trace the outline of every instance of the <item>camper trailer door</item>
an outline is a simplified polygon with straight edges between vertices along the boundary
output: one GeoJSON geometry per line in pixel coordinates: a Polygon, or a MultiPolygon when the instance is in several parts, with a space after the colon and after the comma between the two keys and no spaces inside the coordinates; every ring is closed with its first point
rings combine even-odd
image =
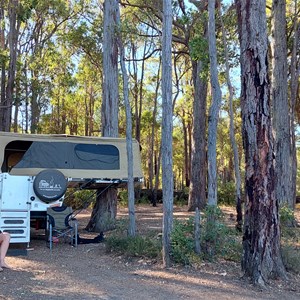
{"type": "Polygon", "coordinates": [[[30,238],[30,204],[28,200],[28,177],[20,176],[11,176],[3,172],[0,176],[0,194],[1,198],[0,205],[0,230],[11,233],[11,243],[24,243],[29,242],[30,238]]]}

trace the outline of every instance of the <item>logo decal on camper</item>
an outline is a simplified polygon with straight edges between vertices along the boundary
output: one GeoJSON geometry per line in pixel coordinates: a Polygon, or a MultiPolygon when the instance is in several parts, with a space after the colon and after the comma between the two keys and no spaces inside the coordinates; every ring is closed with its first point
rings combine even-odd
{"type": "Polygon", "coordinates": [[[47,181],[48,180],[42,179],[40,180],[38,185],[40,190],[43,191],[59,191],[61,190],[61,186],[60,183],[55,183],[54,179],[55,178],[51,177],[51,180],[47,181]]]}

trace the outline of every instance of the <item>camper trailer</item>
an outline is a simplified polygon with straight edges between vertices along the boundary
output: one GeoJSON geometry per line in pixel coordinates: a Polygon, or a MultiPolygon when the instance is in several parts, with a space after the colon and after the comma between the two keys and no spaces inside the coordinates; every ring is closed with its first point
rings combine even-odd
{"type": "MultiPolygon", "coordinates": [[[[23,134],[0,132],[0,161],[1,165],[0,182],[0,230],[11,234],[11,243],[30,243],[30,221],[36,218],[44,217],[48,207],[62,205],[67,188],[90,189],[103,189],[113,185],[117,187],[126,186],[128,179],[128,167],[126,145],[126,139],[121,138],[91,137],[86,137],[63,135],[53,135],[23,134]]],[[[139,144],[133,139],[133,174],[135,184],[141,184],[143,180],[139,144]]]]}

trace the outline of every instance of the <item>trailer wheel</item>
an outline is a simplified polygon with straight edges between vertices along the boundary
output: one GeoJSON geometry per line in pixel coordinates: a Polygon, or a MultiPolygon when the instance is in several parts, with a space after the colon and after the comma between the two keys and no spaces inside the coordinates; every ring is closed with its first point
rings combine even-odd
{"type": "Polygon", "coordinates": [[[34,191],[38,198],[44,202],[49,203],[57,200],[63,197],[66,191],[67,187],[67,181],[64,175],[60,171],[56,170],[52,170],[44,170],[37,174],[35,178],[33,183],[33,187],[34,191]]]}

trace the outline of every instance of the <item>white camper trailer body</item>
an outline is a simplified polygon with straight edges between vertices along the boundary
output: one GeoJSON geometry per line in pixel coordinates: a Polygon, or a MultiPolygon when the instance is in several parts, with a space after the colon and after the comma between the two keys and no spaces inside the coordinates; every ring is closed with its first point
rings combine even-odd
{"type": "MultiPolygon", "coordinates": [[[[30,220],[38,216],[45,215],[48,207],[53,206],[59,206],[63,203],[65,190],[69,187],[76,188],[100,189],[108,187],[109,185],[120,186],[126,185],[128,178],[126,139],[114,138],[83,137],[63,135],[35,135],[0,132],[0,163],[1,167],[0,180],[0,230],[11,234],[11,243],[30,243],[30,220]]],[[[143,180],[141,168],[139,144],[133,140],[134,168],[134,182],[139,185],[143,180]]]]}

